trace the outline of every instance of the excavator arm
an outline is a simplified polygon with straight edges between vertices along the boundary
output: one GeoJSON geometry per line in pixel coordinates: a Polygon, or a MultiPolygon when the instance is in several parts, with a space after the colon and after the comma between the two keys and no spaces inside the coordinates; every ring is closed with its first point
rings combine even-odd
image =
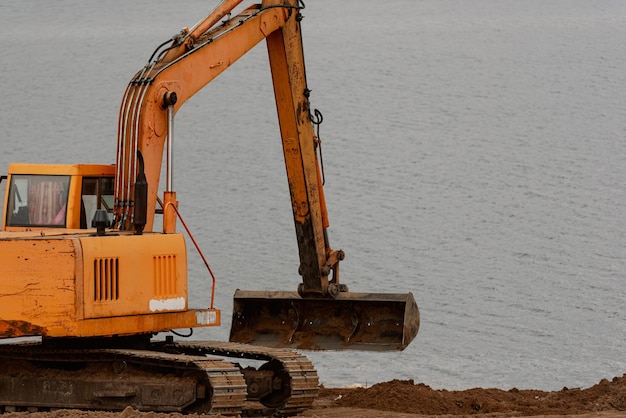
{"type": "Polygon", "coordinates": [[[158,198],[157,193],[163,156],[166,149],[167,182],[162,201],[164,233],[175,232],[177,203],[171,180],[173,125],[174,115],[186,101],[261,41],[266,40],[273,83],[300,258],[299,273],[303,277],[297,292],[236,291],[230,341],[268,345],[318,349],[341,348],[380,350],[405,348],[416,335],[419,325],[419,313],[412,294],[378,294],[350,293],[345,285],[339,283],[339,263],[344,257],[343,251],[334,251],[329,244],[327,229],[329,224],[316,148],[317,140],[311,119],[302,43],[300,3],[295,0],[264,0],[261,4],[248,7],[236,16],[223,21],[242,0],[224,0],[207,18],[191,29],[186,29],[156,50],[146,66],[133,77],[125,92],[120,111],[118,131],[118,153],[115,196],[115,227],[121,230],[152,231],[158,198]]]}
{"type": "Polygon", "coordinates": [[[299,14],[288,20],[283,28],[272,33],[267,38],[267,43],[287,174],[292,202],[292,206],[300,256],[300,264],[299,271],[303,279],[300,293],[322,296],[329,293],[329,282],[328,277],[331,269],[336,269],[338,275],[338,264],[341,252],[335,252],[330,248],[326,231],[329,224],[316,149],[317,139],[311,121],[310,106],[308,98],[309,90],[307,86],[299,14]]]}

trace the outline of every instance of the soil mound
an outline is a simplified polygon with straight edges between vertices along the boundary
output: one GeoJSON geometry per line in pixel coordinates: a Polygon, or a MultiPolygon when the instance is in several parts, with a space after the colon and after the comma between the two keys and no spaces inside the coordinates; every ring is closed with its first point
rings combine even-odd
{"type": "Polygon", "coordinates": [[[550,392],[512,389],[508,390],[475,388],[461,391],[435,390],[424,384],[416,384],[411,380],[398,380],[377,384],[368,388],[346,389],[322,389],[322,395],[334,396],[334,407],[354,407],[423,415],[466,415],[500,413],[518,415],[568,415],[607,411],[626,411],[626,374],[608,381],[604,379],[597,384],[587,389],[575,388],[571,389],[564,387],[561,391],[550,392]]]}

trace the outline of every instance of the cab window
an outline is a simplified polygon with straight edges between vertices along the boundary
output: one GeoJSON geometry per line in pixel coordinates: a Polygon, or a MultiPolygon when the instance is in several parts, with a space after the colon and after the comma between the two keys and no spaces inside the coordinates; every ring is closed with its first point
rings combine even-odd
{"type": "Polygon", "coordinates": [[[91,228],[91,222],[97,209],[101,209],[106,210],[110,223],[113,219],[114,187],[114,177],[83,177],[82,196],[81,221],[80,228],[91,228]]]}
{"type": "Polygon", "coordinates": [[[56,175],[12,175],[9,187],[9,196],[6,226],[31,226],[64,227],[66,223],[68,192],[70,180],[70,176],[56,175]]]}

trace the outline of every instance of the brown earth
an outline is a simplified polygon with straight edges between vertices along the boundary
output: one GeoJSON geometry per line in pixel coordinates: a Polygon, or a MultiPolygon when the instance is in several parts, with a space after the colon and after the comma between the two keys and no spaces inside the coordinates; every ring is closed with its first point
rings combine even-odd
{"type": "MultiPolygon", "coordinates": [[[[536,390],[508,390],[475,388],[461,391],[435,390],[424,384],[416,384],[412,381],[395,380],[378,384],[368,388],[345,389],[321,388],[320,394],[312,408],[300,415],[304,417],[337,418],[341,417],[356,418],[380,417],[385,418],[436,417],[460,417],[481,416],[487,418],[529,416],[537,417],[558,416],[575,416],[579,418],[599,417],[604,418],[626,418],[626,374],[611,381],[604,379],[597,384],[587,389],[573,388],[564,388],[560,391],[548,392],[536,390]]],[[[19,417],[38,418],[183,418],[182,414],[167,414],[148,412],[140,412],[128,408],[120,413],[59,410],[53,412],[15,413],[6,413],[2,417],[13,418],[19,417]]],[[[193,414],[185,416],[191,418],[201,416],[193,414]]]]}

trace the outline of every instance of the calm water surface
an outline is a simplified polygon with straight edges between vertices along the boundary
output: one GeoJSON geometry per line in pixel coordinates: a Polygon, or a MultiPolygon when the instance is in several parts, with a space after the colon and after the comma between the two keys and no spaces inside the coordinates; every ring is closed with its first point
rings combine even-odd
{"type": "MultiPolygon", "coordinates": [[[[626,229],[624,222],[626,202],[626,70],[626,3],[620,0],[516,1],[307,0],[303,28],[311,101],[325,115],[320,134],[323,144],[332,245],[347,252],[341,275],[352,291],[413,292],[423,315],[418,339],[404,352],[390,354],[342,352],[310,353],[325,385],[369,384],[394,378],[411,379],[439,388],[458,389],[478,386],[552,389],[588,385],[626,372],[626,283],[626,229]]],[[[126,84],[159,44],[185,26],[191,26],[214,7],[215,1],[120,1],[95,2],[34,0],[26,2],[0,2],[1,171],[12,161],[47,163],[114,162],[118,106],[126,84]]],[[[298,257],[265,48],[262,44],[185,105],[177,115],[176,186],[182,210],[219,278],[216,304],[223,309],[224,327],[196,332],[196,339],[227,339],[234,288],[296,290],[298,257]]],[[[208,278],[195,252],[190,250],[191,303],[206,306],[208,278]]]]}

